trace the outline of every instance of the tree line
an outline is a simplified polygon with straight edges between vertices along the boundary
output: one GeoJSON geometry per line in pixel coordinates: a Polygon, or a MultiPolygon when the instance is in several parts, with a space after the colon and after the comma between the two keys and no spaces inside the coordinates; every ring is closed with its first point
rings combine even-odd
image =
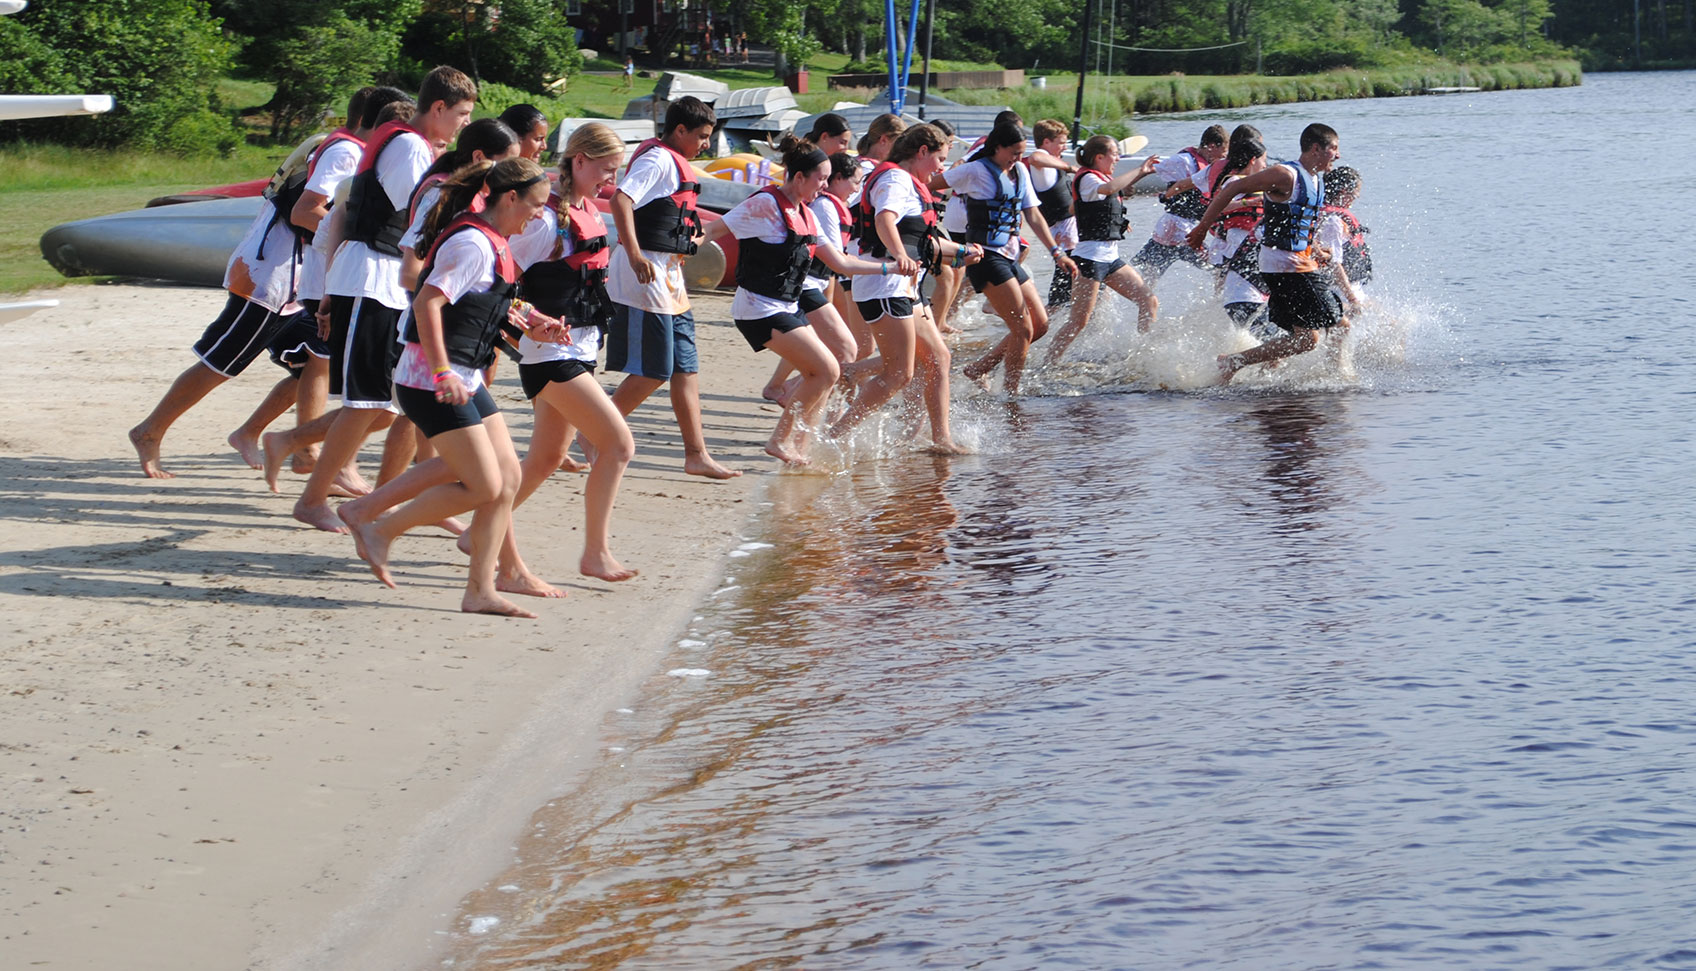
{"type": "MultiPolygon", "coordinates": [[[[353,88],[377,81],[411,86],[435,63],[453,63],[481,80],[536,94],[582,67],[564,0],[61,0],[46,0],[0,22],[0,91],[111,93],[119,107],[107,118],[0,123],[0,140],[33,138],[191,153],[230,150],[241,138],[233,113],[246,107],[269,115],[271,138],[284,142],[313,127],[353,88]],[[276,92],[265,106],[223,105],[216,84],[226,76],[269,82],[276,92]]],[[[1693,0],[940,0],[934,11],[934,57],[1038,70],[1072,70],[1077,66],[1086,4],[1093,4],[1091,68],[1138,74],[1312,73],[1339,67],[1388,67],[1438,57],[1486,64],[1579,53],[1588,68],[1696,66],[1693,0]]],[[[863,69],[881,68],[884,18],[882,0],[693,0],[738,23],[793,64],[826,48],[846,53],[863,69]]],[[[618,0],[579,0],[590,9],[618,0]]]]}

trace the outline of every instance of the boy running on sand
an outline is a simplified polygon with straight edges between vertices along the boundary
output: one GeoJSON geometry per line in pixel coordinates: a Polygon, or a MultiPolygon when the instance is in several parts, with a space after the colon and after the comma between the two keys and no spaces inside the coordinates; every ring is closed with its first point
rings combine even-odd
{"type": "Polygon", "coordinates": [[[686,474],[725,480],[742,474],[718,463],[707,451],[701,417],[695,325],[682,272],[683,261],[695,252],[701,223],[694,202],[700,186],[690,161],[707,146],[716,123],[712,109],[697,98],[685,96],[667,108],[663,137],[644,142],[635,152],[611,204],[619,244],[611,256],[607,291],[616,308],[607,335],[607,368],[628,374],[611,397],[616,408],[626,417],[668,380],[673,411],[683,440],[686,474]]]}

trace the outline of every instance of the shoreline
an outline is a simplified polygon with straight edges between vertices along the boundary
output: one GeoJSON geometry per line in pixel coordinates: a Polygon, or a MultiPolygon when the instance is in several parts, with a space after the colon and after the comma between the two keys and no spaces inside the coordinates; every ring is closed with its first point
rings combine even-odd
{"type": "MultiPolygon", "coordinates": [[[[300,478],[287,474],[279,497],[222,442],[282,372],[263,359],[186,415],[165,440],[165,465],[180,478],[156,483],[140,476],[123,432],[192,358],[186,349],[225,300],[220,290],[129,284],[56,289],[61,306],[0,327],[8,383],[35,390],[32,416],[0,434],[11,522],[0,564],[0,600],[15,628],[0,637],[0,759],[6,791],[0,810],[0,947],[17,966],[184,969],[381,967],[430,950],[464,895],[503,867],[528,816],[592,765],[604,715],[633,697],[724,569],[774,462],[759,449],[774,417],[755,397],[774,358],[751,353],[728,321],[728,294],[697,295],[707,434],[717,457],[746,474],[725,484],[685,476],[670,410],[662,395],[631,416],[638,448],[615,511],[614,551],[642,576],[615,586],[577,577],[582,478],[558,473],[519,514],[527,559],[570,597],[537,605],[540,621],[505,621],[457,613],[464,563],[440,531],[407,536],[394,551],[400,590],[382,588],[354,556],[350,541],[298,525],[287,514],[300,478]],[[146,327],[145,342],[120,336],[146,327]]],[[[508,362],[495,388],[521,447],[529,435],[528,411],[508,362]]]]}

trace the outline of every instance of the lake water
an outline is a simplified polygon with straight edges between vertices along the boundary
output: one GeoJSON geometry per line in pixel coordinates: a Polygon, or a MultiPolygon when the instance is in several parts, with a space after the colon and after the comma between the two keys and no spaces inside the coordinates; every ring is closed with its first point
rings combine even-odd
{"type": "MultiPolygon", "coordinates": [[[[1185,390],[1221,338],[1199,274],[1179,268],[1160,285],[1167,315],[1147,343],[1116,308],[1022,401],[964,395],[962,433],[981,453],[953,461],[906,453],[853,462],[837,475],[777,475],[727,577],[634,708],[608,717],[605,756],[576,791],[540,809],[509,873],[468,899],[448,959],[455,968],[1513,968],[1696,967],[1696,545],[1692,541],[1691,213],[1696,167],[1660,156],[1696,144],[1696,74],[1594,75],[1576,89],[1262,108],[1139,123],[1158,152],[1187,145],[1211,121],[1257,123],[1275,155],[1294,155],[1301,125],[1321,119],[1341,132],[1343,159],[1365,175],[1359,214],[1373,230],[1378,320],[1362,320],[1351,373],[1297,366],[1218,390],[1185,390]]],[[[1140,201],[1128,250],[1145,238],[1153,209],[1140,201]]]]}

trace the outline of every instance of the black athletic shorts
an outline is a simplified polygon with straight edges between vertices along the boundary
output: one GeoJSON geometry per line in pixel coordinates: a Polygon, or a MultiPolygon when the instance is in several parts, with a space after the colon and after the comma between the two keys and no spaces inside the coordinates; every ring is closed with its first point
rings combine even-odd
{"type": "Polygon", "coordinates": [[[1021,285],[1031,279],[1029,274],[1020,263],[1001,254],[986,251],[980,262],[965,267],[967,278],[978,292],[983,293],[990,287],[1015,279],[1021,285]]]}
{"type": "Polygon", "coordinates": [[[875,323],[885,317],[902,318],[911,318],[914,314],[914,302],[911,298],[892,297],[860,301],[856,301],[856,305],[864,321],[868,324],[875,323]]]}
{"type": "Polygon", "coordinates": [[[735,325],[756,352],[765,349],[770,340],[778,333],[787,333],[809,326],[808,321],[800,313],[792,314],[780,314],[755,319],[736,319],[735,325]]]}
{"type": "Polygon", "coordinates": [[[312,299],[302,301],[303,308],[299,313],[288,318],[277,335],[269,344],[269,356],[273,362],[298,378],[309,359],[314,358],[327,360],[330,356],[328,343],[319,338],[315,314],[320,302],[312,299]]]}
{"type": "Polygon", "coordinates": [[[237,376],[262,353],[282,327],[287,319],[245,298],[230,294],[222,311],[193,346],[193,351],[203,365],[225,377],[237,376]]]}
{"type": "Polygon", "coordinates": [[[437,400],[435,390],[423,390],[395,384],[393,391],[395,399],[400,404],[403,414],[429,439],[446,432],[481,424],[484,419],[500,412],[486,386],[479,387],[466,404],[456,405],[437,400]]]}
{"type": "Polygon", "coordinates": [[[1212,273],[1217,271],[1202,252],[1187,245],[1172,245],[1162,244],[1150,239],[1138,253],[1129,262],[1150,285],[1174,264],[1180,260],[1212,273]]]}
{"type": "Polygon", "coordinates": [[[807,288],[803,290],[798,301],[801,314],[809,314],[830,304],[823,290],[807,288]]]}
{"type": "Polygon", "coordinates": [[[1109,263],[1091,260],[1084,258],[1074,258],[1079,270],[1079,278],[1089,279],[1099,282],[1103,282],[1117,270],[1128,265],[1122,259],[1116,259],[1109,263]]]}
{"type": "Polygon", "coordinates": [[[330,364],[330,395],[340,395],[344,408],[388,408],[391,402],[392,375],[403,347],[397,341],[397,327],[402,312],[386,306],[373,298],[333,295],[327,298],[331,301],[330,364]]]}
{"type": "Polygon", "coordinates": [[[1272,324],[1285,331],[1326,329],[1337,324],[1344,317],[1340,296],[1328,286],[1321,274],[1309,273],[1263,273],[1268,295],[1268,315],[1272,324]]]}
{"type": "Polygon", "coordinates": [[[579,360],[555,360],[535,363],[520,363],[519,368],[520,381],[525,395],[530,399],[536,398],[549,383],[566,383],[584,374],[594,375],[596,365],[592,362],[579,360]]]}

